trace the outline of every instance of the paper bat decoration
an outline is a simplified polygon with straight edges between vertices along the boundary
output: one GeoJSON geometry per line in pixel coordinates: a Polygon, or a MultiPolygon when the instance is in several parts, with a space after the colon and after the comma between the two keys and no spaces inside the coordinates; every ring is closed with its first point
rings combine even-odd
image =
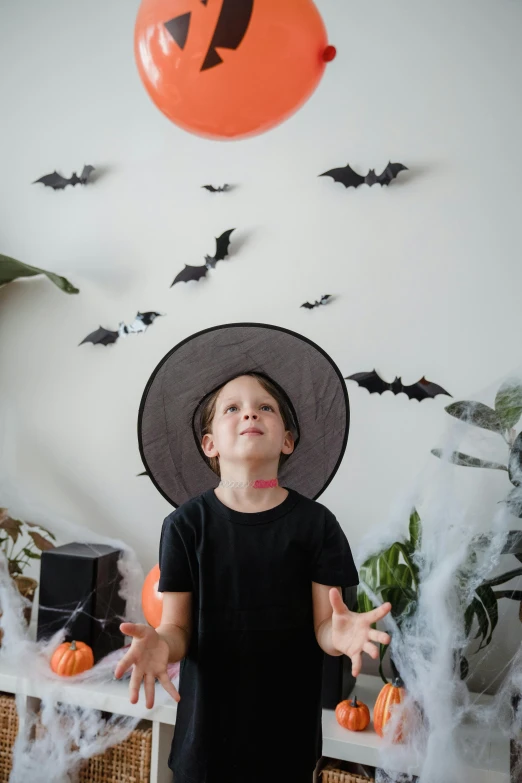
{"type": "Polygon", "coordinates": [[[213,193],[220,192],[225,192],[231,190],[231,186],[229,184],[225,184],[222,186],[218,186],[217,188],[211,185],[205,185],[201,187],[205,189],[213,193]]]}
{"type": "Polygon", "coordinates": [[[185,265],[184,269],[178,273],[170,287],[179,282],[187,282],[193,280],[198,280],[207,275],[208,270],[215,268],[216,262],[227,258],[231,233],[236,229],[231,229],[226,231],[216,239],[216,250],[214,256],[205,255],[205,264],[197,266],[185,265]]]}
{"type": "Polygon", "coordinates": [[[407,167],[400,163],[392,163],[390,161],[381,174],[377,175],[374,169],[370,169],[367,175],[364,177],[356,173],[348,164],[344,167],[332,169],[318,176],[329,176],[333,178],[335,182],[340,182],[347,188],[351,186],[355,188],[364,183],[370,186],[375,184],[388,185],[397,176],[400,171],[407,170],[407,167]]]}
{"type": "Polygon", "coordinates": [[[153,323],[156,317],[160,316],[163,314],[153,311],[142,313],[138,312],[133,322],[128,326],[127,326],[121,322],[118,330],[123,334],[136,333],[146,331],[147,327],[153,323]]]}
{"type": "Polygon", "coordinates": [[[316,300],[313,304],[306,302],[300,306],[308,309],[312,309],[320,305],[324,304],[330,299],[332,295],[324,295],[322,296],[321,296],[320,300],[316,300]]]}
{"type": "Polygon", "coordinates": [[[446,395],[451,397],[452,395],[440,386],[434,383],[427,381],[423,376],[418,382],[407,386],[403,384],[400,378],[396,377],[392,383],[384,382],[375,369],[370,372],[361,372],[345,378],[356,381],[360,386],[367,389],[370,394],[375,393],[382,394],[385,390],[390,390],[396,395],[402,392],[406,394],[409,399],[416,399],[420,401],[427,398],[432,398],[440,394],[446,395]]]}
{"type": "Polygon", "coordinates": [[[116,342],[119,337],[125,336],[130,333],[136,333],[145,331],[154,321],[156,317],[161,316],[161,313],[153,312],[149,312],[142,313],[138,312],[132,323],[127,326],[122,321],[116,331],[106,329],[100,326],[98,329],[88,335],[79,345],[89,342],[96,344],[108,345],[116,342]]]}
{"type": "Polygon", "coordinates": [[[78,177],[75,171],[69,179],[63,177],[55,171],[53,173],[43,176],[31,184],[42,183],[46,186],[51,186],[54,190],[63,189],[68,185],[87,184],[90,173],[96,169],[90,165],[85,165],[80,176],[78,177]]]}

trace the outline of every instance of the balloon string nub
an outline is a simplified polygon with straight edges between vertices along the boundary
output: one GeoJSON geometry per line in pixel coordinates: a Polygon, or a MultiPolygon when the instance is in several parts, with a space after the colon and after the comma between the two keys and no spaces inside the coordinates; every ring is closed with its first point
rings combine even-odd
{"type": "Polygon", "coordinates": [[[331,45],[327,45],[323,53],[322,58],[324,62],[329,62],[333,60],[336,56],[337,51],[335,47],[331,45]]]}

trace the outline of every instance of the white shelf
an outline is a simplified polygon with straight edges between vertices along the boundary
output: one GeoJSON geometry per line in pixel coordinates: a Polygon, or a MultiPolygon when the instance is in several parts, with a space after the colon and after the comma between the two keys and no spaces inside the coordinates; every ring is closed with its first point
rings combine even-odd
{"type": "Polygon", "coordinates": [[[144,703],[143,689],[140,693],[140,701],[134,705],[129,701],[129,679],[117,680],[97,685],[91,683],[71,682],[66,678],[49,680],[33,679],[29,676],[23,675],[13,666],[0,657],[0,691],[23,694],[27,696],[41,698],[52,693],[55,700],[127,716],[138,717],[171,725],[175,725],[177,704],[157,682],[156,684],[155,705],[151,710],[147,709],[144,703]]]}
{"type": "MultiPolygon", "coordinates": [[[[128,680],[117,680],[97,686],[92,684],[68,682],[65,678],[57,683],[55,679],[47,681],[24,675],[0,657],[0,691],[22,694],[29,698],[41,698],[52,693],[53,697],[64,702],[114,713],[147,719],[153,721],[153,730],[151,783],[163,783],[171,780],[167,762],[177,711],[177,703],[156,683],[155,706],[150,710],[145,707],[143,691],[140,692],[140,699],[136,705],[130,704],[128,692],[129,685],[128,680]]],[[[381,763],[379,749],[383,741],[373,729],[373,706],[383,683],[379,677],[361,674],[357,679],[356,690],[357,698],[370,706],[372,724],[363,732],[352,732],[338,725],[333,710],[323,710],[323,756],[379,767],[381,763]]],[[[467,759],[469,776],[459,783],[510,783],[509,740],[494,726],[481,758],[467,759]]],[[[467,736],[473,737],[473,725],[466,725],[458,729],[463,748],[467,736]]],[[[484,695],[477,699],[485,703],[492,698],[484,695]]]]}
{"type": "MultiPolygon", "coordinates": [[[[380,766],[382,761],[379,752],[383,742],[373,728],[373,706],[383,683],[380,677],[367,675],[358,675],[355,690],[357,699],[367,704],[370,709],[371,722],[367,729],[361,732],[353,732],[343,728],[338,724],[333,710],[323,710],[323,755],[367,765],[380,766]]],[[[481,759],[476,756],[466,759],[468,775],[465,779],[460,778],[460,783],[510,783],[510,753],[509,740],[495,725],[490,731],[488,744],[484,745],[481,759]]],[[[457,740],[460,748],[466,748],[466,739],[474,736],[474,724],[466,724],[457,730],[457,740]]],[[[476,697],[476,703],[487,704],[493,697],[484,694],[476,697]]],[[[411,772],[418,774],[420,770],[413,768],[411,772]]]]}

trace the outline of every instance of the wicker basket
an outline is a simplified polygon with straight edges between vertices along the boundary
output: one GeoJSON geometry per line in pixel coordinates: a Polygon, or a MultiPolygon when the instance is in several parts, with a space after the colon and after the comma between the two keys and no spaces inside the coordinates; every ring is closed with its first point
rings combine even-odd
{"type": "Polygon", "coordinates": [[[319,773],[322,783],[375,783],[374,777],[369,777],[348,770],[349,765],[351,764],[337,761],[329,761],[319,773]]]}
{"type": "Polygon", "coordinates": [[[86,761],[79,772],[79,783],[149,783],[150,777],[152,733],[152,727],[149,721],[142,721],[123,742],[108,749],[103,753],[93,757],[86,761]]]}
{"type": "Polygon", "coordinates": [[[7,783],[12,769],[12,751],[18,730],[18,718],[14,695],[8,694],[0,693],[0,783],[7,783]]]}
{"type": "MultiPolygon", "coordinates": [[[[79,783],[149,783],[150,777],[152,734],[152,726],[150,721],[142,721],[122,743],[109,748],[104,752],[85,761],[79,773],[79,783]]],[[[0,783],[7,783],[12,769],[12,751],[18,730],[18,718],[14,695],[0,693],[0,783]]],[[[36,732],[42,731],[42,727],[37,725],[36,732]]]]}
{"type": "MultiPolygon", "coordinates": [[[[123,742],[109,748],[103,753],[94,756],[84,761],[78,773],[78,783],[149,783],[150,779],[151,750],[152,740],[152,724],[148,721],[141,721],[123,742]]],[[[36,736],[45,730],[39,722],[35,728],[36,736]]]]}

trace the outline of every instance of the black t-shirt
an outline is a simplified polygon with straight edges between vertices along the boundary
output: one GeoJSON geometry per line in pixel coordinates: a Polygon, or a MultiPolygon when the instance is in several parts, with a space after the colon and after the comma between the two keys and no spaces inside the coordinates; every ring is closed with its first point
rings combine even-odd
{"type": "Polygon", "coordinates": [[[352,586],[360,582],[347,539],[335,516],[323,505],[287,487],[288,495],[276,508],[247,514],[225,506],[211,489],[181,505],[164,520],[160,544],[160,572],[159,591],[192,591],[193,629],[187,654],[181,663],[176,724],[169,762],[178,783],[264,783],[272,778],[307,783],[322,753],[321,695],[324,652],[316,641],[313,620],[312,581],[332,586],[352,586]]]}

